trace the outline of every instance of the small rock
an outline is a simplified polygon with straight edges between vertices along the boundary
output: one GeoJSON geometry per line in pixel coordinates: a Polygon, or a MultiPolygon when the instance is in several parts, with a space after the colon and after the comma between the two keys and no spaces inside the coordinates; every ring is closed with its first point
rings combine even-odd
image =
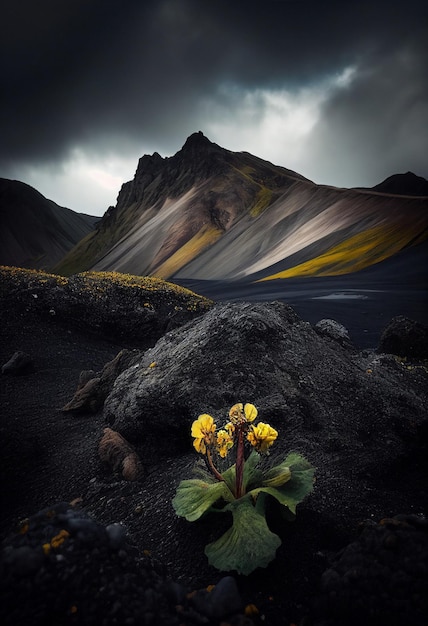
{"type": "Polygon", "coordinates": [[[227,576],[222,578],[211,592],[212,614],[213,617],[219,619],[224,616],[240,612],[243,608],[243,604],[238,589],[237,584],[234,578],[230,576],[227,576]]]}
{"type": "Polygon", "coordinates": [[[23,375],[34,372],[34,363],[29,355],[22,351],[16,351],[6,364],[2,365],[2,374],[5,374],[15,376],[23,375]]]}
{"type": "Polygon", "coordinates": [[[136,451],[131,444],[118,433],[109,428],[105,428],[103,436],[99,444],[99,454],[101,462],[111,467],[114,472],[120,472],[125,480],[134,481],[138,479],[142,472],[142,468],[140,460],[136,451]]]}
{"type": "Polygon", "coordinates": [[[333,339],[343,345],[351,345],[351,342],[348,330],[344,326],[338,322],[332,319],[323,319],[318,321],[314,327],[317,333],[323,336],[327,336],[333,339]]]}
{"type": "Polygon", "coordinates": [[[212,620],[220,620],[228,616],[242,612],[243,608],[243,603],[238,590],[237,584],[234,578],[230,576],[226,576],[221,579],[211,591],[203,590],[198,591],[192,598],[192,603],[195,609],[212,620]]]}
{"type": "Polygon", "coordinates": [[[114,550],[118,550],[124,545],[126,537],[126,533],[124,528],[121,524],[117,523],[113,523],[106,527],[106,531],[108,535],[110,545],[114,550]]]}

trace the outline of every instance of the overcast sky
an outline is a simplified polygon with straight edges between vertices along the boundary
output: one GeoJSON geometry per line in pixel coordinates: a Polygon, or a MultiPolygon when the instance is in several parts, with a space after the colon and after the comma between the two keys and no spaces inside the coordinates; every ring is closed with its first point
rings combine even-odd
{"type": "Polygon", "coordinates": [[[9,7],[2,8],[0,126],[0,176],[26,182],[60,205],[94,215],[102,215],[109,205],[114,205],[122,183],[133,178],[139,157],[156,152],[169,157],[180,149],[190,133],[200,130],[214,143],[234,151],[243,150],[296,171],[317,183],[348,187],[375,185],[391,174],[411,171],[428,179],[428,2],[422,0],[122,0],[5,0],[9,7]]]}

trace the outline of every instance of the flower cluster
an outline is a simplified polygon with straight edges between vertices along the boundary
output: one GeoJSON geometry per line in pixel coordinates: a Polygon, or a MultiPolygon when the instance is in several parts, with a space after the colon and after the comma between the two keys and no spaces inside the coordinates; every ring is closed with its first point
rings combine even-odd
{"type": "Polygon", "coordinates": [[[253,424],[258,414],[257,408],[252,404],[237,403],[229,411],[229,422],[222,428],[216,431],[216,425],[213,418],[208,414],[202,414],[192,423],[191,434],[194,439],[193,444],[197,452],[205,455],[211,450],[215,450],[222,458],[226,457],[229,451],[239,440],[239,435],[244,435],[246,439],[258,452],[266,454],[278,436],[278,432],[268,424],[260,422],[256,425],[253,424]]]}
{"type": "Polygon", "coordinates": [[[209,563],[221,571],[235,570],[239,573],[248,574],[258,567],[265,567],[274,557],[282,539],[269,529],[266,517],[266,504],[269,499],[274,499],[287,510],[287,519],[294,519],[297,505],[313,488],[314,469],[307,460],[298,453],[290,452],[282,462],[272,467],[260,462],[262,455],[267,455],[279,433],[267,423],[255,421],[259,413],[253,404],[236,403],[229,411],[228,420],[219,430],[211,414],[203,413],[192,424],[191,433],[195,450],[204,456],[210,474],[202,470],[202,478],[181,480],[172,503],[176,513],[190,521],[195,521],[208,513],[222,513],[226,511],[232,514],[232,526],[217,540],[207,545],[205,550],[209,563]],[[215,459],[227,457],[232,449],[235,463],[221,473],[215,466],[215,459]]]}

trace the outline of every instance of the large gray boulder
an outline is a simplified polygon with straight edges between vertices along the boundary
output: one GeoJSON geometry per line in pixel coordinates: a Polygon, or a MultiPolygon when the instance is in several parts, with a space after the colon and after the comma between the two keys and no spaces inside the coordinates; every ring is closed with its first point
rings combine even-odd
{"type": "Polygon", "coordinates": [[[217,304],[203,316],[163,336],[154,347],[141,354],[141,359],[118,377],[104,405],[105,418],[109,425],[137,447],[144,462],[189,450],[191,446],[190,425],[199,414],[206,412],[226,421],[228,408],[236,402],[251,402],[258,407],[260,420],[268,422],[280,432],[275,449],[281,453],[293,448],[310,457],[312,462],[327,465],[340,454],[353,474],[378,472],[380,466],[393,462],[426,432],[427,376],[423,368],[406,369],[391,356],[367,352],[360,353],[347,344],[343,345],[330,336],[318,333],[284,303],[236,303],[217,304]]]}

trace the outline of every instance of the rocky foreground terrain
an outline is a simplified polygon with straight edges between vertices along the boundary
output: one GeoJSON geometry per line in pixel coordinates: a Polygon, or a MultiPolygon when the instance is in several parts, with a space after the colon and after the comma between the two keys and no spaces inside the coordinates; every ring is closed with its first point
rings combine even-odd
{"type": "Polygon", "coordinates": [[[215,303],[162,281],[80,274],[69,279],[5,268],[0,271],[2,488],[1,618],[4,624],[251,624],[332,626],[350,624],[425,624],[428,594],[427,451],[428,430],[427,407],[427,328],[410,320],[395,318],[383,334],[377,350],[360,349],[350,342],[346,329],[330,319],[312,325],[304,321],[285,302],[215,303]],[[171,503],[181,478],[191,478],[196,459],[189,428],[200,412],[223,418],[232,404],[242,401],[256,404],[261,418],[279,431],[271,459],[282,459],[291,449],[304,455],[317,469],[314,491],[299,505],[294,523],[283,522],[273,501],[267,515],[270,528],[282,538],[275,561],[247,576],[217,571],[207,563],[203,548],[228,524],[207,517],[194,524],[176,516],[171,503]],[[107,426],[120,444],[100,458],[99,447],[107,426]]]}

